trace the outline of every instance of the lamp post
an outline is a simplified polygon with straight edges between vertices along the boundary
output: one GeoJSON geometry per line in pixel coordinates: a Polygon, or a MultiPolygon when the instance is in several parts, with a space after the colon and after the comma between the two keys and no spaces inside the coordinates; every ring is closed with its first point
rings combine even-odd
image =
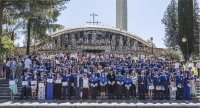
{"type": "Polygon", "coordinates": [[[182,42],[184,43],[187,42],[186,45],[187,43],[187,48],[186,46],[187,50],[187,60],[189,60],[188,52],[188,40],[186,38],[182,38],[182,42]]]}
{"type": "Polygon", "coordinates": [[[152,45],[152,56],[153,54],[153,37],[149,38],[151,39],[152,45]]]}

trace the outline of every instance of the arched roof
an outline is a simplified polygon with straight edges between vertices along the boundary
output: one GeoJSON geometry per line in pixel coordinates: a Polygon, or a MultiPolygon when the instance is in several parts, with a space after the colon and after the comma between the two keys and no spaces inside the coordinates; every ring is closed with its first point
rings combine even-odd
{"type": "Polygon", "coordinates": [[[90,30],[100,30],[107,31],[123,35],[129,37],[142,43],[146,46],[148,47],[152,47],[151,46],[149,43],[138,36],[127,31],[113,27],[102,25],[83,25],[79,26],[76,26],[68,28],[67,28],[60,30],[57,31],[51,34],[51,37],[55,37],[60,35],[63,34],[73,32],[79,31],[90,30]]]}

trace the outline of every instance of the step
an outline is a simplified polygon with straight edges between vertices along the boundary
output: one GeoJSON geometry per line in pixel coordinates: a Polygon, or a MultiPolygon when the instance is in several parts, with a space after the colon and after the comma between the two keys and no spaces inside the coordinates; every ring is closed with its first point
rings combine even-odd
{"type": "MultiPolygon", "coordinates": [[[[0,87],[9,87],[9,84],[0,84],[0,87]]],[[[21,83],[17,83],[17,86],[20,87],[23,85],[21,83]]]]}
{"type": "MultiPolygon", "coordinates": [[[[9,86],[5,87],[0,87],[0,91],[3,89],[9,89],[9,86]]],[[[18,87],[18,90],[22,88],[20,87],[18,87]]]]}
{"type": "MultiPolygon", "coordinates": [[[[3,99],[10,99],[10,96],[0,96],[0,100],[3,99]]],[[[21,96],[15,96],[15,100],[18,100],[20,97],[21,96]]],[[[196,97],[193,98],[195,99],[200,99],[200,96],[196,96],[196,97]]],[[[71,96],[72,101],[74,99],[76,98],[73,96],[71,96]]],[[[97,96],[97,99],[101,99],[101,97],[99,96],[97,96]]],[[[28,96],[29,100],[31,99],[31,96],[28,96]]],[[[139,99],[138,95],[137,97],[136,95],[136,99],[139,99]]],[[[25,99],[27,97],[25,96],[22,98],[25,99]]],[[[66,98],[65,96],[66,100],[68,99],[67,95],[66,98]]],[[[90,95],[89,97],[88,95],[89,99],[91,99],[90,95]]],[[[148,97],[145,97],[145,99],[148,99],[148,97]]],[[[125,98],[126,97],[123,97],[123,101],[125,98]]],[[[106,95],[106,100],[108,98],[106,95]]],[[[37,98],[37,97],[36,96],[36,98],[37,98]]]]}
{"type": "MultiPolygon", "coordinates": [[[[6,89],[0,89],[0,93],[5,93],[10,92],[10,89],[8,88],[6,89]]],[[[18,89],[18,92],[21,92],[21,89],[18,89]]]]}

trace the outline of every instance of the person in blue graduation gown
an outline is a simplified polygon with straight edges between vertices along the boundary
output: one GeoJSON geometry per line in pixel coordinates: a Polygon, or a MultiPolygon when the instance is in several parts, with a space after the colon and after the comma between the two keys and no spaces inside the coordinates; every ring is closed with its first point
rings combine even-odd
{"type": "Polygon", "coordinates": [[[155,91],[154,95],[154,99],[156,100],[159,99],[160,101],[160,90],[158,89],[157,88],[161,86],[161,80],[160,76],[159,76],[157,71],[156,70],[155,75],[153,78],[154,82],[153,80],[154,84],[153,82],[155,91]],[[157,96],[158,96],[158,97],[157,98],[157,96]]]}
{"type": "Polygon", "coordinates": [[[117,101],[118,99],[122,99],[123,90],[123,86],[124,80],[123,82],[124,79],[123,74],[122,76],[120,70],[117,75],[115,77],[116,85],[117,95],[116,99],[117,97],[117,101]]]}
{"type": "Polygon", "coordinates": [[[176,75],[177,74],[175,77],[176,77],[176,84],[177,88],[176,95],[176,99],[178,100],[182,99],[183,93],[183,76],[181,76],[180,71],[177,71],[176,75]]]}
{"type": "Polygon", "coordinates": [[[90,83],[91,88],[90,86],[91,90],[91,99],[94,100],[96,99],[97,93],[98,89],[97,91],[98,83],[98,79],[95,75],[95,71],[94,73],[93,71],[92,76],[89,81],[90,83]]]}
{"type": "Polygon", "coordinates": [[[30,79],[27,73],[28,72],[24,72],[24,76],[22,76],[21,83],[22,81],[22,85],[21,98],[19,99],[23,99],[24,92],[26,92],[26,101],[28,98],[28,91],[30,86],[29,83],[30,79]]]}
{"type": "Polygon", "coordinates": [[[167,99],[168,101],[169,97],[168,89],[169,85],[169,76],[167,75],[165,70],[163,70],[163,75],[161,77],[162,91],[162,93],[161,98],[164,99],[163,96],[164,98],[164,91],[165,93],[165,99],[167,99]]]}
{"type": "Polygon", "coordinates": [[[18,93],[17,84],[16,84],[18,80],[18,76],[15,75],[15,72],[12,72],[12,74],[9,79],[9,86],[10,92],[11,100],[14,100],[14,96],[18,93]]]}
{"type": "Polygon", "coordinates": [[[188,100],[190,100],[190,82],[189,75],[187,73],[184,75],[183,82],[183,99],[188,100]]]}
{"type": "Polygon", "coordinates": [[[101,93],[101,100],[104,100],[102,99],[106,100],[105,99],[106,85],[108,80],[107,81],[107,77],[106,77],[104,72],[102,72],[100,78],[99,76],[100,87],[101,91],[100,89],[101,93]]]}
{"type": "Polygon", "coordinates": [[[124,82],[123,80],[125,87],[125,96],[128,101],[130,98],[130,92],[132,83],[132,79],[130,77],[129,72],[126,72],[126,78],[124,78],[124,82]]]}
{"type": "Polygon", "coordinates": [[[54,77],[52,71],[50,70],[49,76],[48,74],[46,81],[47,79],[47,100],[52,100],[53,98],[53,85],[54,77]]]}
{"type": "Polygon", "coordinates": [[[68,74],[68,70],[65,70],[65,71],[62,76],[62,80],[63,92],[63,100],[65,100],[66,92],[67,90],[68,95],[68,99],[70,99],[70,86],[72,86],[68,84],[70,84],[70,77],[72,77],[68,74]]]}

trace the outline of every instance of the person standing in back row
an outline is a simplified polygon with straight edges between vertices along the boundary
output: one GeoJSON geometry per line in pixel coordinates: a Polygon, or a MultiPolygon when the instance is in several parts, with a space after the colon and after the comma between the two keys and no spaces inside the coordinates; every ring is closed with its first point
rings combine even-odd
{"type": "Polygon", "coordinates": [[[198,77],[200,80],[200,61],[198,61],[198,64],[197,62],[196,66],[198,73],[198,77]]]}

